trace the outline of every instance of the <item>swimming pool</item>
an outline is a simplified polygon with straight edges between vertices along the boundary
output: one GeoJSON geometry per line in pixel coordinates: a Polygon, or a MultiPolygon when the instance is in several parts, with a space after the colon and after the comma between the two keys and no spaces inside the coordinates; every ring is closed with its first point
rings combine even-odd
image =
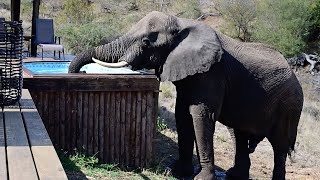
{"type": "MultiPolygon", "coordinates": [[[[23,67],[26,68],[34,74],[61,74],[68,73],[68,68],[70,64],[70,62],[69,61],[65,61],[61,62],[57,61],[59,62],[27,62],[23,63],[23,67]]],[[[138,71],[134,71],[130,69],[126,68],[109,68],[101,66],[95,63],[91,63],[86,65],[82,67],[80,71],[83,71],[87,73],[98,74],[139,74],[142,72],[138,71]]]]}

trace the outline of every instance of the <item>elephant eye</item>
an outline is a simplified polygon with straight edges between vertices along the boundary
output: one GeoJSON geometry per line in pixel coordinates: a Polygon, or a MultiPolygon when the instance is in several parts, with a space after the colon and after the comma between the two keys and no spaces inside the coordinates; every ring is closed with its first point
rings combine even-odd
{"type": "Polygon", "coordinates": [[[150,41],[150,42],[154,42],[157,41],[159,33],[160,32],[151,32],[148,36],[148,37],[150,41]]]}
{"type": "Polygon", "coordinates": [[[145,46],[149,46],[150,44],[150,39],[146,37],[145,36],[142,40],[143,45],[145,46]]]}

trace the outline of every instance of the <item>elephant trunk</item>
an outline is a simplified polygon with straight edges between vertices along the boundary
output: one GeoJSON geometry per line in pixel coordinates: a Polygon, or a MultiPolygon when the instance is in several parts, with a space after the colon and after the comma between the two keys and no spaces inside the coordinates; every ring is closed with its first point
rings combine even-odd
{"type": "Polygon", "coordinates": [[[94,63],[93,59],[91,58],[96,58],[106,62],[114,63],[118,61],[125,53],[134,41],[130,38],[126,37],[120,37],[120,38],[110,42],[110,43],[93,48],[86,51],[77,56],[70,64],[69,69],[69,73],[78,73],[83,66],[87,64],[94,63]]]}

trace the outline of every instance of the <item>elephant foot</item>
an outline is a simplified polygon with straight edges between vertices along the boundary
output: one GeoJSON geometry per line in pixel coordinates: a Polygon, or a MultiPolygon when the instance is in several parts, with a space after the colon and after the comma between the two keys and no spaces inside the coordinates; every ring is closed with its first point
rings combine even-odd
{"type": "Polygon", "coordinates": [[[196,175],[194,179],[195,180],[214,180],[216,179],[215,174],[215,173],[214,169],[202,169],[199,174],[196,175]]]}
{"type": "Polygon", "coordinates": [[[230,168],[229,171],[228,169],[226,173],[227,177],[228,180],[248,180],[249,178],[249,171],[240,168],[234,167],[230,168]]]}
{"type": "Polygon", "coordinates": [[[170,166],[172,175],[173,176],[179,179],[183,179],[192,177],[194,174],[194,168],[192,163],[188,163],[182,162],[178,160],[177,160],[170,166]]]}

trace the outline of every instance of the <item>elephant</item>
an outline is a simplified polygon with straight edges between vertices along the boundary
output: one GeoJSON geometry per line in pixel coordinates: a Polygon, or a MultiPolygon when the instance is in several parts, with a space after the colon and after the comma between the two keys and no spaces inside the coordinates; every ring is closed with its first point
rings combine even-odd
{"type": "Polygon", "coordinates": [[[201,22],[193,20],[181,18],[155,11],[149,13],[133,26],[128,32],[112,42],[93,48],[80,54],[70,63],[69,72],[73,73],[78,72],[83,65],[95,62],[101,65],[114,68],[128,66],[135,70],[144,68],[153,69],[160,81],[171,81],[176,87],[177,95],[176,99],[175,114],[178,137],[179,157],[174,166],[174,170],[177,176],[182,177],[192,176],[194,172],[192,159],[194,144],[196,144],[199,156],[200,170],[194,179],[215,179],[214,166],[214,156],[213,137],[217,121],[233,129],[235,134],[236,148],[234,164],[227,172],[228,177],[239,179],[248,179],[251,162],[249,157],[250,149],[248,145],[248,140],[253,140],[253,149],[265,136],[273,146],[274,156],[274,163],[272,179],[285,179],[285,165],[287,156],[293,150],[297,135],[297,130],[303,104],[303,93],[300,83],[281,53],[272,47],[261,43],[246,43],[231,38],[201,22]]]}

